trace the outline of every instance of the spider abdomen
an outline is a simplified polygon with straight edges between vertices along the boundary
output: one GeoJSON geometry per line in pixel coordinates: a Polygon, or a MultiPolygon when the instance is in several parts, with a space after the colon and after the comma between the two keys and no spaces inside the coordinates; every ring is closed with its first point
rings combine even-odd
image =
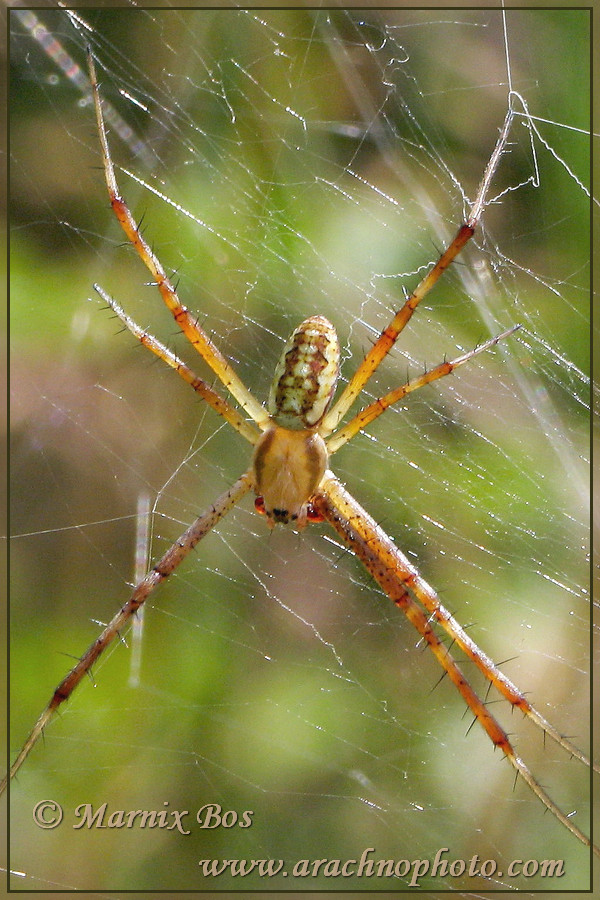
{"type": "Polygon", "coordinates": [[[268,411],[277,424],[289,429],[298,430],[314,428],[319,424],[330,404],[335,390],[339,369],[340,348],[336,332],[332,324],[323,316],[312,316],[301,323],[288,340],[276,368],[268,402],[268,411]]]}

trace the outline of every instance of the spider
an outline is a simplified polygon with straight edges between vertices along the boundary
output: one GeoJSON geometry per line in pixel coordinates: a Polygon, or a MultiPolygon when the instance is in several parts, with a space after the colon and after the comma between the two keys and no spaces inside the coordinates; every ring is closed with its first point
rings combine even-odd
{"type": "Polygon", "coordinates": [[[437,595],[400,550],[329,469],[329,457],[393,405],[412,392],[443,377],[516,332],[518,324],[451,361],[446,360],[367,405],[345,424],[341,423],[423,299],[474,234],[482,214],[489,188],[507,143],[514,114],[511,103],[469,215],[445,250],[377,339],[335,402],[340,353],[336,333],[330,322],[319,314],[307,318],[290,336],[277,366],[266,408],[255,399],[223,355],[180,300],[159,259],[147,243],[119,190],[108,142],[94,60],[88,50],[90,80],[110,204],[123,231],[149,272],[177,325],[251,421],[246,418],[183,361],[139,325],[98,284],[93,287],[139,342],[174,370],[254,448],[249,468],[197,518],[135,587],[128,600],[56,688],[48,704],[39,717],[10,770],[10,778],[16,774],[57,709],[66,701],[100,656],[160,583],[170,576],[204,536],[251,490],[256,494],[255,509],[264,515],[268,526],[293,523],[300,529],[312,522],[326,522],[358,558],[386,594],[411,622],[492,742],[547,809],[581,842],[600,855],[600,850],[554,802],[516,752],[508,736],[481,697],[473,690],[439,633],[444,632],[503,697],[569,753],[589,767],[589,759],[546,720],[476,644],[442,604],[437,595]]]}

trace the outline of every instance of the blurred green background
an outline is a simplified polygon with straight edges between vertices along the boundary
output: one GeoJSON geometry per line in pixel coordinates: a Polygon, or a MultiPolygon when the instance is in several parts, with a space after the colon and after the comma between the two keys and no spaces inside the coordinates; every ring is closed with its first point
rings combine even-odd
{"type": "MultiPolygon", "coordinates": [[[[247,498],[148,603],[140,686],[129,683],[130,651],[122,644],[111,648],[37,745],[12,789],[12,820],[14,889],[404,889],[406,882],[313,879],[201,879],[197,860],[211,858],[349,859],[374,846],[378,858],[433,858],[438,847],[449,847],[449,858],[565,858],[562,891],[586,888],[587,854],[544,810],[475,727],[451,685],[444,681],[409,626],[324,526],[268,532],[247,498]],[[189,816],[191,835],[155,830],[72,830],[76,805],[107,802],[109,809],[197,809],[207,802],[254,813],[252,828],[202,831],[189,816]],[[66,819],[56,831],[35,828],[30,809],[45,798],[61,803],[66,819]]],[[[89,40],[98,60],[102,94],[133,131],[126,141],[109,135],[115,161],[148,185],[118,171],[122,191],[188,304],[258,397],[265,398],[282,341],[306,314],[326,314],[340,331],[345,378],[458,225],[477,188],[506,112],[507,78],[501,16],[498,10],[354,11],[88,10],[77,28],[64,11],[38,12],[45,28],[79,67],[89,40]]],[[[516,119],[510,151],[502,161],[477,240],[421,307],[369,389],[372,396],[520,321],[523,332],[452,377],[416,394],[334,457],[335,471],[406,552],[473,636],[557,726],[585,746],[588,723],[587,522],[589,231],[587,136],[589,120],[589,20],[585,10],[509,10],[507,16],[512,87],[524,97],[546,144],[516,119]]],[[[59,680],[126,599],[133,574],[136,505],[146,492],[153,508],[151,556],[156,558],[249,463],[248,447],[122,329],[92,292],[97,281],[138,321],[198,367],[108,208],[92,111],[73,81],[63,76],[12,11],[11,101],[12,477],[11,747],[15,753],[59,680]]],[[[558,803],[586,829],[588,775],[497,701],[492,707],[517,737],[518,749],[558,803]]],[[[464,878],[422,881],[427,889],[549,889],[542,879],[464,878]]]]}

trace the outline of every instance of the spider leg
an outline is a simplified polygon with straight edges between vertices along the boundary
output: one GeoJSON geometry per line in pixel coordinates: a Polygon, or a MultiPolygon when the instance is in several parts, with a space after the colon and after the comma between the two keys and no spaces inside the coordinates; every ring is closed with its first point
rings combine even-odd
{"type": "Polygon", "coordinates": [[[205,401],[237,431],[253,445],[258,440],[260,433],[241,416],[238,411],[234,408],[201,378],[194,373],[188,366],[163,344],[143,329],[122,309],[118,303],[99,286],[95,283],[94,288],[103,300],[108,304],[129,330],[142,344],[177,372],[179,376],[191,386],[205,401]]]}
{"type": "MultiPolygon", "coordinates": [[[[369,541],[372,547],[377,547],[379,566],[385,565],[392,578],[400,581],[404,586],[409,588],[428,613],[431,621],[437,622],[503,697],[539,726],[547,735],[569,753],[589,767],[591,763],[587,756],[567,738],[560,734],[532,705],[522,693],[478,646],[443,605],[433,588],[422,578],[416,569],[393,542],[333,476],[325,486],[326,493],[340,512],[353,522],[353,527],[360,531],[363,539],[369,541]],[[364,516],[366,524],[362,525],[357,521],[357,516],[364,516]]],[[[592,767],[596,772],[600,770],[594,763],[592,767]]]]}
{"type": "Polygon", "coordinates": [[[162,265],[142,235],[127,205],[120,194],[109,149],[92,52],[88,50],[88,61],[91,84],[102,151],[105,178],[111,206],[127,238],[151,274],[165,304],[172,314],[175,321],[190,342],[201,355],[236,400],[261,429],[266,428],[270,420],[264,408],[247,389],[228,361],[199,325],[188,309],[181,304],[174,288],[167,276],[162,265]]]}
{"type": "Polygon", "coordinates": [[[552,814],[578,839],[600,856],[600,849],[591,844],[590,840],[560,809],[542,787],[516,752],[507,734],[468,682],[448,649],[437,636],[430,623],[430,618],[437,622],[478,666],[490,682],[512,703],[528,715],[551,737],[568,751],[587,763],[586,757],[564,738],[538,714],[523,696],[466,634],[443,607],[432,588],[421,578],[416,570],[377,524],[345,489],[329,470],[325,475],[318,493],[312,502],[316,509],[332,526],[363,564],[394,603],[402,610],[430,648],[495,746],[500,748],[518,774],[552,814]],[[424,605],[429,618],[411,595],[424,605]]]}
{"type": "Polygon", "coordinates": [[[506,146],[514,114],[511,106],[506,116],[496,144],[487,165],[474,202],[466,221],[460,227],[455,236],[388,325],[368,352],[337,401],[324,417],[320,431],[324,437],[333,432],[396,341],[401,332],[407,324],[418,305],[434,286],[442,274],[472,237],[481,216],[491,182],[506,146]]]}
{"type": "Polygon", "coordinates": [[[238,502],[252,486],[252,477],[249,469],[206,510],[201,514],[134,588],[129,598],[54,691],[49,703],[38,718],[10,770],[10,774],[0,782],[0,795],[4,791],[9,777],[14,777],[59,707],[66,701],[100,656],[159,584],[172,574],[199,542],[238,502]]]}
{"type": "Polygon", "coordinates": [[[385,410],[408,394],[423,386],[449,374],[461,365],[487,350],[519,329],[521,325],[516,325],[459,357],[451,361],[445,361],[437,366],[418,377],[393,390],[364,408],[342,428],[327,441],[327,448],[330,455],[335,452],[369,424],[381,415],[385,410]]]}

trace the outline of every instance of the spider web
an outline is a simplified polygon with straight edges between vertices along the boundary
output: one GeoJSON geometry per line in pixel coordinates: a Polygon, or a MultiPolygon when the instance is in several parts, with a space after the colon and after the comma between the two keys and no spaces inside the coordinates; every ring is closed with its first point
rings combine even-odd
{"type": "MultiPolygon", "coordinates": [[[[523,330],[452,377],[414,394],[332,458],[333,470],[409,556],[471,635],[552,722],[585,750],[589,735],[588,492],[589,245],[587,12],[508,10],[506,42],[500,10],[352,11],[119,9],[70,16],[60,9],[37,13],[46,30],[80,67],[88,41],[97,55],[103,97],[120,113],[109,137],[122,191],[181,294],[257,396],[264,399],[282,342],[303,317],[320,312],[335,323],[342,345],[344,379],[454,232],[474,195],[506,112],[508,78],[535,119],[518,116],[475,241],[421,306],[367,390],[370,398],[520,321],[523,330]]],[[[130,678],[131,652],[121,643],[110,648],[29,757],[12,792],[12,887],[16,890],[404,890],[411,875],[388,878],[203,877],[201,859],[353,859],[372,846],[374,859],[431,859],[445,846],[447,860],[494,859],[504,876],[421,878],[421,890],[584,889],[589,881],[588,854],[543,810],[464,711],[462,702],[405,620],[324,526],[268,531],[248,500],[215,529],[147,605],[138,685],[130,678]],[[81,802],[116,810],[188,810],[189,835],[156,829],[72,829],[81,802]],[[206,803],[254,812],[252,827],[202,830],[193,814],[206,803]],[[507,878],[506,865],[513,859],[565,859],[562,879],[507,878]],[[42,830],[32,822],[31,808],[46,798],[60,802],[66,817],[58,829],[42,830]]],[[[126,599],[133,574],[137,502],[148,494],[152,511],[150,557],[156,558],[248,465],[249,448],[174,376],[135,343],[91,294],[96,280],[139,322],[207,375],[190,353],[107,207],[93,116],[71,76],[62,75],[13,9],[12,198],[13,384],[12,747],[15,752],[61,677],[126,599]]],[[[523,757],[560,806],[587,829],[589,774],[489,696],[523,757]]]]}

